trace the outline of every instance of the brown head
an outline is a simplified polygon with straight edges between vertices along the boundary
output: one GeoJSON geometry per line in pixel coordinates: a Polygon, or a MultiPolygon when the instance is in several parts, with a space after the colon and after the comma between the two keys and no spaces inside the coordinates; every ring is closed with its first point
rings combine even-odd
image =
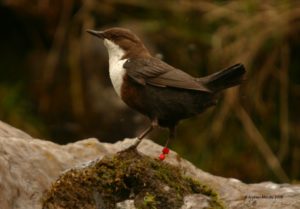
{"type": "Polygon", "coordinates": [[[124,52],[124,56],[123,54],[122,58],[133,58],[149,56],[151,55],[139,38],[133,33],[129,30],[123,28],[116,27],[101,31],[87,30],[87,32],[104,40],[104,43],[108,50],[110,57],[116,47],[112,45],[114,44],[120,47],[124,52]]]}

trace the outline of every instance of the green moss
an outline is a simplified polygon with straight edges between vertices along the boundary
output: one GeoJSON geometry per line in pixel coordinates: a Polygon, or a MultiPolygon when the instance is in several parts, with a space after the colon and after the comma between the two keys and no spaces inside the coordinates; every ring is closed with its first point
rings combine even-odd
{"type": "Polygon", "coordinates": [[[157,209],[156,204],[157,206],[156,196],[152,194],[147,192],[144,198],[143,206],[147,208],[156,209],[157,209]]]}
{"type": "Polygon", "coordinates": [[[58,179],[45,194],[43,200],[43,209],[62,208],[100,208],[96,205],[100,205],[105,208],[115,208],[115,203],[130,199],[134,199],[134,203],[137,208],[146,209],[174,209],[182,207],[184,195],[200,193],[210,197],[210,204],[212,208],[224,208],[220,202],[217,194],[209,187],[189,177],[183,176],[179,168],[143,155],[132,149],[128,149],[113,156],[106,157],[85,167],[70,170],[61,175],[58,179]]]}

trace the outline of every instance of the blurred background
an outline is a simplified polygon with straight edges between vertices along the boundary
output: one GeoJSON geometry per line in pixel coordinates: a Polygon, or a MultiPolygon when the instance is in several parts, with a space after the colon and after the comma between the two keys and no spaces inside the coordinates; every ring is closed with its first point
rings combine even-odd
{"type": "MultiPolygon", "coordinates": [[[[178,138],[169,145],[183,157],[189,160],[202,169],[216,175],[238,178],[249,183],[271,180],[277,182],[299,182],[300,176],[300,4],[298,0],[258,0],[230,1],[212,0],[208,1],[174,0],[155,1],[143,0],[63,0],[1,0],[0,5],[0,21],[1,25],[0,40],[0,120],[19,128],[38,138],[53,140],[58,143],[63,144],[90,137],[96,137],[103,142],[115,142],[126,137],[134,137],[148,125],[147,119],[126,107],[113,91],[108,74],[108,57],[102,42],[86,33],[86,28],[99,30],[115,26],[130,28],[142,39],[153,54],[160,57],[165,61],[195,76],[203,76],[241,61],[247,68],[247,80],[240,88],[233,88],[222,94],[218,104],[201,115],[181,122],[178,128],[178,138]]],[[[166,130],[157,130],[149,137],[158,143],[164,144],[167,136],[166,130]]]]}

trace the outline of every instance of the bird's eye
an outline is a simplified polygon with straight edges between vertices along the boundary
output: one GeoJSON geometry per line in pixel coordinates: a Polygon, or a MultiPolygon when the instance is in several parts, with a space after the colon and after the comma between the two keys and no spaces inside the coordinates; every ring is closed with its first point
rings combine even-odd
{"type": "Polygon", "coordinates": [[[114,35],[116,34],[112,35],[111,39],[112,38],[114,40],[120,40],[120,36],[118,35],[114,35]]]}

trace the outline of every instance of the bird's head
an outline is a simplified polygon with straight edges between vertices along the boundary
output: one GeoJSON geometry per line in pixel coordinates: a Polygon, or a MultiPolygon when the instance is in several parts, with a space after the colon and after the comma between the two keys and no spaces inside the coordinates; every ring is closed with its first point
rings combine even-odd
{"type": "Polygon", "coordinates": [[[112,28],[102,31],[87,30],[87,32],[103,40],[106,47],[110,56],[114,56],[116,54],[123,54],[122,58],[128,58],[144,56],[148,56],[150,55],[148,51],[144,45],[138,37],[128,29],[115,27],[116,28],[112,28]]]}

